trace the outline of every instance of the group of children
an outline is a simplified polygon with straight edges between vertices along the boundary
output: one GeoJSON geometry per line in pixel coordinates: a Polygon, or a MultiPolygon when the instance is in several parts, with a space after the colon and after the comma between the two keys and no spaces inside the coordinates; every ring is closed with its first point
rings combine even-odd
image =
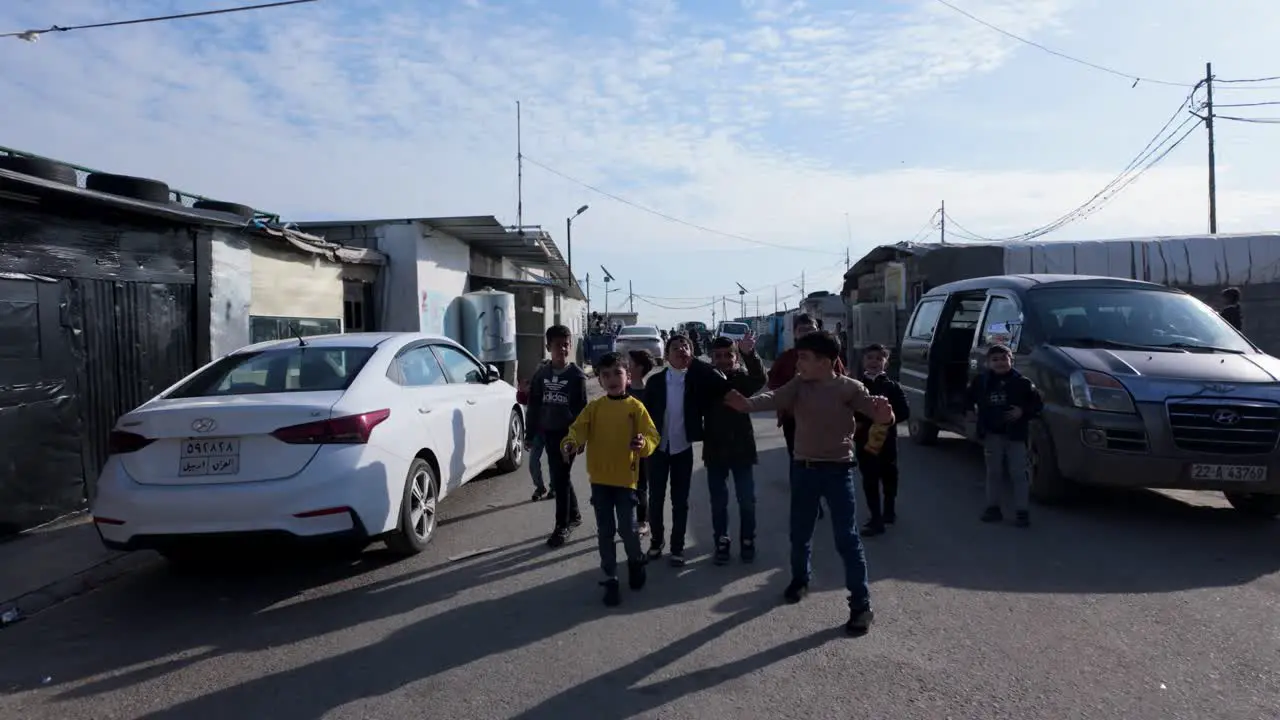
{"type": "MultiPolygon", "coordinates": [[[[575,457],[585,452],[598,533],[605,605],[616,606],[622,601],[615,536],[621,537],[626,557],[628,586],[637,591],[646,584],[648,563],[666,554],[672,566],[683,566],[694,444],[700,442],[710,492],[715,564],[731,562],[733,546],[729,533],[729,480],[732,476],[739,513],[739,556],[744,563],[756,558],[754,467],[758,459],[750,412],[776,410],[790,452],[790,580],[783,597],[793,604],[807,595],[811,574],[812,536],[824,502],[831,514],[836,548],[844,563],[850,612],[845,628],[852,636],[867,633],[873,619],[862,536],[882,534],[895,521],[898,478],[896,424],[908,418],[909,408],[902,388],[885,374],[890,351],[877,344],[863,349],[860,376],[848,377],[840,361],[841,344],[803,315],[797,319],[795,347],[765,375],[751,336],[737,342],[721,337],[711,343],[711,364],[695,357],[690,339],[678,334],[668,338],[665,370],[653,375],[654,360],[647,352],[607,353],[593,366],[605,396],[587,402],[586,374],[569,360],[573,339],[568,327],[554,326],[545,333],[550,357],[520,391],[527,405],[526,446],[532,451],[534,499],[555,498],[555,523],[547,545],[561,547],[582,521],[570,474],[575,457]],[[855,468],[860,466],[871,519],[859,531],[856,520],[855,468]],[[543,483],[537,460],[539,452],[548,460],[549,487],[543,483]],[[670,536],[663,520],[668,493],[672,504],[670,536]],[[646,554],[641,538],[651,538],[646,554]]],[[[1027,524],[1025,446],[1019,466],[1015,448],[1039,407],[1039,391],[1012,368],[1012,353],[992,350],[989,372],[971,385],[968,395],[987,443],[989,506],[982,520],[1001,520],[998,490],[1005,476],[1014,483],[1018,525],[1027,524]]]]}

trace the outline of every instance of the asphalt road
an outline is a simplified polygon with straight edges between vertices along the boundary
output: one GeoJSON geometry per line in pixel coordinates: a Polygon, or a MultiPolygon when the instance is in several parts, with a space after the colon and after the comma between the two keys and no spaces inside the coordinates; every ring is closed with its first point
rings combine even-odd
{"type": "Polygon", "coordinates": [[[878,623],[865,639],[844,637],[845,602],[838,562],[824,520],[816,541],[816,590],[802,605],[780,605],[786,549],[784,451],[773,423],[763,417],[756,422],[765,456],[759,471],[761,555],[756,565],[710,565],[707,496],[700,466],[694,481],[691,564],[681,571],[655,565],[648,587],[611,611],[600,604],[592,522],[561,550],[544,547],[552,505],[527,502],[530,486],[525,472],[474,482],[445,502],[444,523],[430,550],[416,559],[392,564],[376,549],[355,563],[301,563],[202,576],[182,575],[162,567],[138,573],[0,632],[0,716],[7,719],[452,718],[591,719],[642,718],[1107,719],[1274,719],[1280,716],[1280,528],[1243,522],[1219,503],[1186,502],[1151,493],[1100,494],[1072,510],[1036,510],[1032,529],[980,525],[980,454],[957,439],[926,450],[905,445],[901,520],[889,535],[867,541],[878,623]]]}

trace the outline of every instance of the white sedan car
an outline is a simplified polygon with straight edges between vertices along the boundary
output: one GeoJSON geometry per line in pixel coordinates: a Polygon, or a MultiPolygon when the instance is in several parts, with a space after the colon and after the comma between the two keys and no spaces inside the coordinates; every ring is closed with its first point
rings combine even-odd
{"type": "Polygon", "coordinates": [[[119,419],[110,437],[110,452],[90,506],[103,543],[116,550],[156,549],[171,559],[204,542],[240,538],[326,539],[363,544],[382,538],[397,554],[418,554],[433,537],[439,501],[496,463],[501,471],[515,471],[523,460],[523,417],[515,389],[450,338],[414,333],[357,333],[275,341],[245,347],[206,366],[119,419]]]}
{"type": "Polygon", "coordinates": [[[658,366],[663,365],[665,356],[665,348],[660,331],[657,327],[644,325],[634,325],[621,328],[615,339],[615,350],[625,355],[629,350],[644,350],[649,352],[658,366]]]}

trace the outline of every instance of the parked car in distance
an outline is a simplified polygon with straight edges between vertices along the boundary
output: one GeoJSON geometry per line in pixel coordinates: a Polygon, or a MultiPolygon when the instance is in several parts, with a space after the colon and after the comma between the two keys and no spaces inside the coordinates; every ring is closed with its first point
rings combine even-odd
{"type": "Polygon", "coordinates": [[[420,553],[435,534],[437,506],[453,491],[495,464],[503,471],[517,470],[523,459],[523,415],[513,387],[450,338],[413,333],[353,333],[266,342],[246,347],[208,364],[119,419],[110,437],[110,451],[90,507],[103,544],[117,550],[153,549],[172,559],[184,559],[222,540],[328,540],[360,547],[380,538],[398,555],[420,553]]]}
{"type": "Polygon", "coordinates": [[[625,354],[632,350],[646,350],[651,354],[659,367],[663,364],[665,347],[660,330],[656,326],[640,325],[622,327],[615,339],[615,348],[617,352],[625,354]]]}
{"type": "Polygon", "coordinates": [[[750,332],[750,328],[747,324],[738,322],[726,322],[717,323],[716,337],[726,337],[736,342],[743,339],[750,332]]]}
{"type": "Polygon", "coordinates": [[[1173,488],[1221,491],[1240,512],[1272,518],[1280,512],[1280,360],[1263,353],[1203,302],[1179,290],[1137,280],[1067,275],[1011,275],[961,280],[929,290],[916,305],[902,342],[900,381],[911,405],[910,433],[919,443],[933,443],[941,428],[977,438],[965,421],[965,388],[983,368],[990,345],[1002,342],[1015,350],[1015,367],[1033,380],[1045,396],[1045,411],[1030,427],[1029,456],[1032,495],[1042,503],[1067,499],[1080,484],[1143,488],[1173,488]]]}

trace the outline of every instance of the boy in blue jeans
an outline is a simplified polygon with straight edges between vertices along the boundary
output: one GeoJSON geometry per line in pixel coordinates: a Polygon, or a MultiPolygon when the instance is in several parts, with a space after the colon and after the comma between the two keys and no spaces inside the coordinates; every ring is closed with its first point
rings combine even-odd
{"type": "Polygon", "coordinates": [[[601,584],[605,589],[604,603],[612,608],[621,602],[620,585],[617,575],[617,552],[615,536],[621,536],[627,557],[629,586],[633,590],[640,590],[646,582],[645,559],[638,532],[636,491],[641,460],[651,455],[659,444],[658,432],[643,403],[627,393],[628,371],[622,355],[609,352],[595,364],[598,379],[607,394],[588,403],[569,429],[560,446],[567,465],[585,446],[592,505],[595,510],[601,568],[605,577],[601,584]]]}
{"type": "Polygon", "coordinates": [[[871,395],[862,383],[835,370],[841,348],[832,334],[817,330],[797,340],[796,376],[778,389],[748,399],[735,390],[728,393],[724,402],[741,412],[784,410],[796,419],[795,452],[791,467],[790,537],[792,578],[783,595],[788,603],[799,603],[807,594],[811,576],[812,540],[820,498],[827,500],[836,548],[844,563],[850,615],[844,629],[853,637],[867,634],[873,619],[865,552],[856,523],[857,486],[855,482],[855,414],[859,413],[882,425],[894,425],[895,417],[889,399],[871,395]]]}

